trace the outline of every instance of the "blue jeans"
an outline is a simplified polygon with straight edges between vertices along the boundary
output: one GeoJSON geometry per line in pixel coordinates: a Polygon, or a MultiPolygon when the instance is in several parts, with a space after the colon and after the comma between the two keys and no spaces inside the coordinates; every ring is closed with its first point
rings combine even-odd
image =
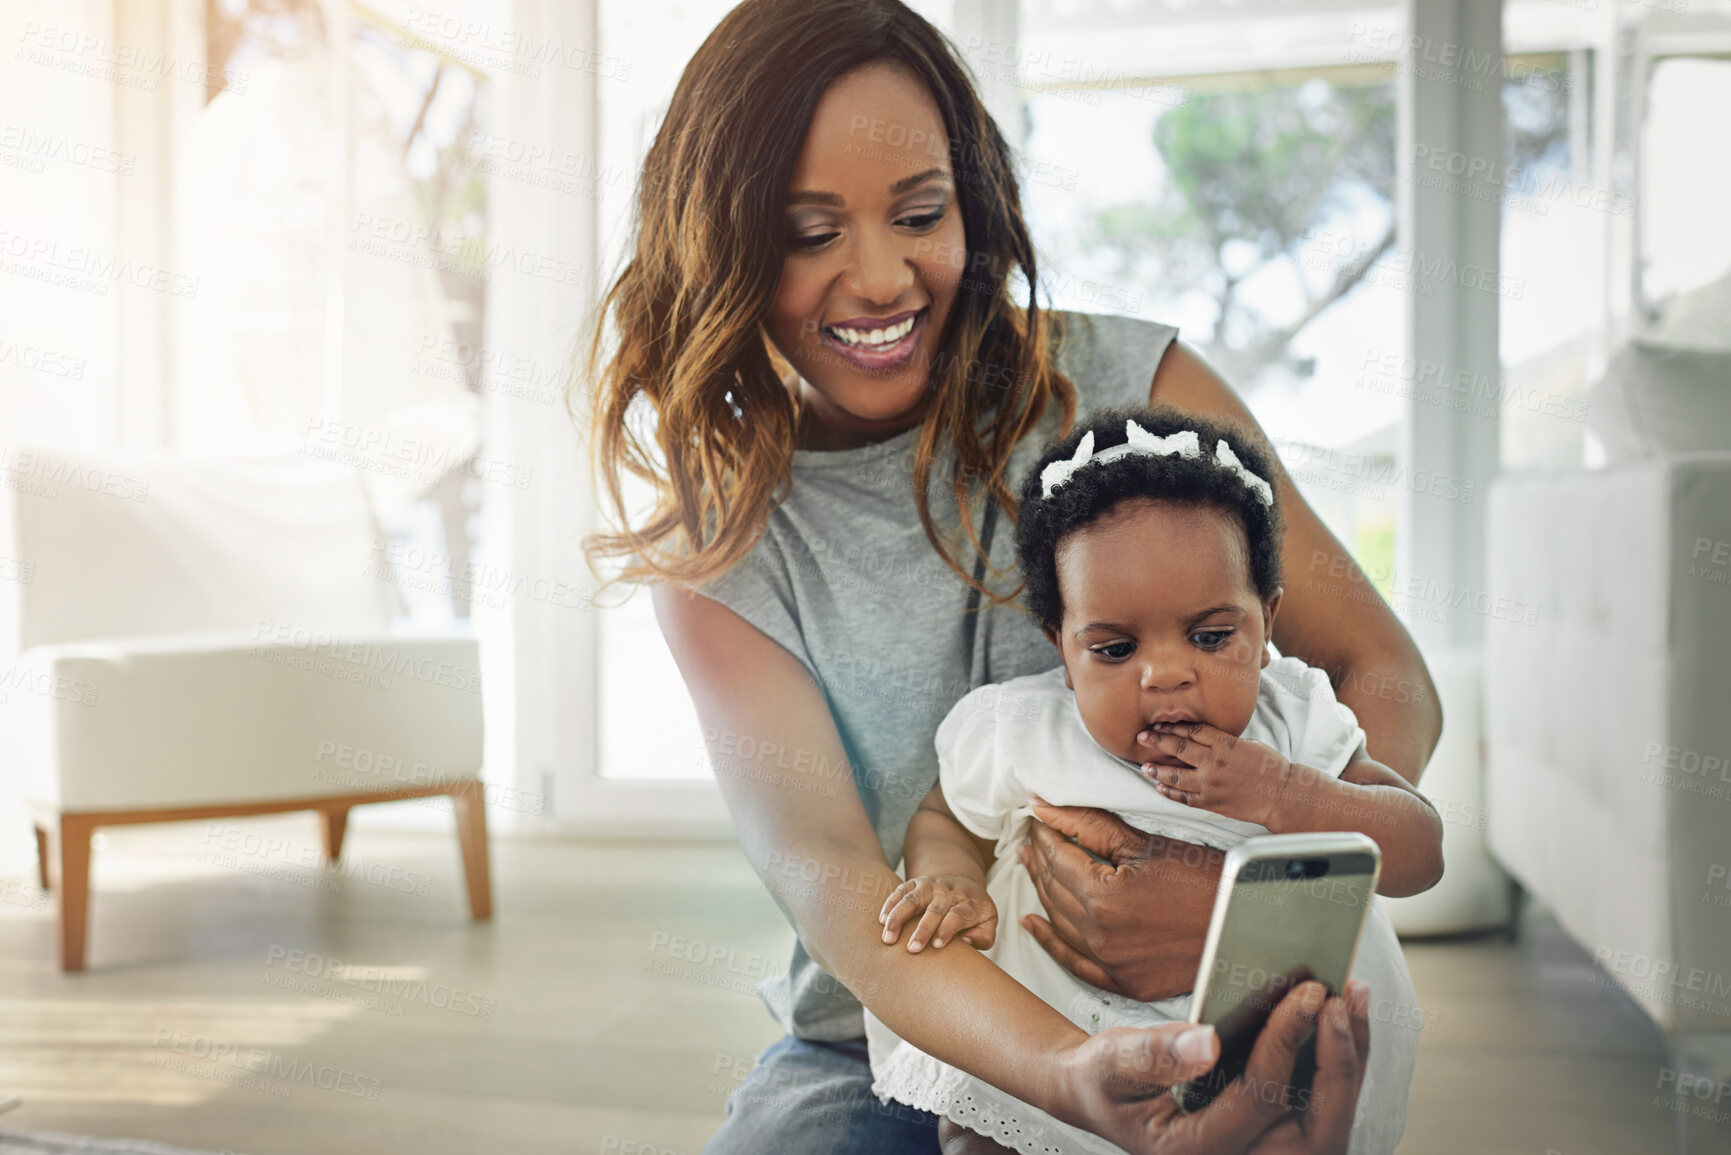
{"type": "Polygon", "coordinates": [[[759,1055],[751,1072],[726,1101],[726,1119],[704,1147],[701,1155],[938,1155],[937,1116],[894,1101],[881,1104],[873,1093],[865,1039],[821,1043],[787,1035],[759,1055]]]}

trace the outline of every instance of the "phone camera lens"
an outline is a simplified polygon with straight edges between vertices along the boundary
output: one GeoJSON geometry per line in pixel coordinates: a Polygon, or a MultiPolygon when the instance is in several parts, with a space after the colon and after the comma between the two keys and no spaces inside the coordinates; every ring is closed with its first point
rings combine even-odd
{"type": "Polygon", "coordinates": [[[1300,860],[1289,860],[1286,865],[1285,873],[1288,878],[1294,879],[1304,877],[1306,873],[1306,867],[1304,862],[1300,860]]]}

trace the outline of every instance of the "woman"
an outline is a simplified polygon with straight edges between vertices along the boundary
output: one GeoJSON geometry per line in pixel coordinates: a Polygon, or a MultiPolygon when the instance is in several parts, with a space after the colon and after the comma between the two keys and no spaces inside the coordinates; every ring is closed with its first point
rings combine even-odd
{"type": "MultiPolygon", "coordinates": [[[[622,531],[586,540],[591,556],[629,556],[623,578],[653,581],[657,616],[709,735],[711,759],[745,851],[799,934],[788,970],[759,988],[789,1035],[763,1053],[706,1152],[936,1151],[937,1125],[872,1097],[858,997],[911,1044],[1133,1150],[1344,1151],[1341,1105],[1355,1101],[1368,1037],[1365,997],[1286,1007],[1290,1023],[1326,1018],[1324,1087],[1305,1115],[1242,1097],[1177,1120],[1161,1087],[1213,1061],[1212,1033],[1175,1028],[1085,1035],[966,945],[914,955],[882,944],[875,914],[894,885],[907,821],[937,777],[932,735],[944,714],[970,687],[1052,667],[1059,656],[994,578],[1012,571],[1013,483],[1047,438],[1071,426],[1078,408],[1159,400],[1255,425],[1244,405],[1165,325],[1042,311],[1009,152],[946,40],[897,0],[746,0],[722,21],[689,62],[643,166],[632,260],[606,294],[590,354],[593,369],[609,322],[619,334],[590,403],[598,475],[622,531]],[[1033,1027],[1007,1033],[967,1019],[946,991],[986,991],[1033,1027]],[[626,471],[652,484],[656,504],[633,526],[620,484],[626,471]],[[1031,287],[1020,306],[1008,292],[1012,269],[1031,287]]],[[[1151,838],[1098,811],[1045,809],[1027,864],[1048,915],[1025,926],[1058,961],[1087,982],[1147,1001],[1192,987],[1220,865],[1198,848],[1151,838]]],[[[1413,642],[1383,604],[1330,598],[1294,579],[1274,638],[1280,649],[1330,671],[1369,737],[1370,754],[1415,781],[1440,731],[1440,712],[1413,642]]],[[[1282,473],[1276,480],[1290,520],[1284,563],[1292,577],[1353,564],[1282,473]]],[[[1289,1036],[1266,1031],[1260,1069],[1277,1085],[1290,1069],[1289,1036]]]]}

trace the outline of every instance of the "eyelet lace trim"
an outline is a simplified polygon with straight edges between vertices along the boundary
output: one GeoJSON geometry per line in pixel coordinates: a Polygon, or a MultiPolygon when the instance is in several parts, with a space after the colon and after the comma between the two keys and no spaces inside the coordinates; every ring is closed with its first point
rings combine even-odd
{"type": "Polygon", "coordinates": [[[1025,1155],[1123,1155],[1122,1149],[1098,1137],[1069,1126],[974,1077],[904,1043],[898,1047],[870,1087],[883,1103],[892,1099],[943,1117],[1025,1155]]]}

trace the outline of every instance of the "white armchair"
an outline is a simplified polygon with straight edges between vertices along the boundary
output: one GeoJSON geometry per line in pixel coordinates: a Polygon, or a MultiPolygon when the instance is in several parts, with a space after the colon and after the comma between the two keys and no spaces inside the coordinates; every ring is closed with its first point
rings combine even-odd
{"type": "Polygon", "coordinates": [[[34,818],[42,882],[59,898],[61,968],[84,969],[91,832],[100,826],[314,810],[319,814],[325,854],[333,861],[340,855],[348,810],[359,804],[447,794],[454,800],[472,918],[489,918],[491,901],[481,768],[482,718],[477,644],[469,637],[395,637],[388,632],[397,590],[380,579],[380,535],[357,470],[296,456],[204,461],[130,460],[23,447],[12,452],[0,477],[0,552],[13,580],[0,581],[0,740],[5,776],[34,818]]]}
{"type": "Polygon", "coordinates": [[[1492,618],[1486,624],[1485,713],[1490,845],[1495,856],[1532,893],[1552,907],[1561,923],[1597,961],[1605,981],[1623,988],[1670,1037],[1672,1066],[1655,1074],[1660,1094],[1685,1104],[1678,1116],[1681,1151],[1723,1151],[1731,1130],[1693,1108],[1731,1082],[1731,730],[1731,453],[1676,453],[1607,470],[1505,477],[1491,488],[1488,536],[1488,588],[1539,609],[1533,623],[1492,618]]]}

